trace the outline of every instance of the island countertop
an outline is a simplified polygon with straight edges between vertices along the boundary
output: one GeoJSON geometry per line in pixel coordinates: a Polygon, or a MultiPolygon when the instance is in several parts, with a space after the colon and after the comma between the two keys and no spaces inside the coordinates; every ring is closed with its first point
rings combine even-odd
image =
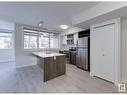
{"type": "Polygon", "coordinates": [[[43,81],[45,82],[49,80],[65,74],[66,70],[66,63],[65,54],[50,52],[45,53],[47,52],[32,52],[37,58],[37,65],[43,70],[42,74],[43,72],[42,76],[43,74],[42,78],[43,76],[43,81]]]}
{"type": "Polygon", "coordinates": [[[43,58],[51,57],[60,56],[66,55],[64,54],[58,53],[54,53],[54,52],[47,54],[49,53],[43,52],[31,52],[35,55],[43,58]]]}

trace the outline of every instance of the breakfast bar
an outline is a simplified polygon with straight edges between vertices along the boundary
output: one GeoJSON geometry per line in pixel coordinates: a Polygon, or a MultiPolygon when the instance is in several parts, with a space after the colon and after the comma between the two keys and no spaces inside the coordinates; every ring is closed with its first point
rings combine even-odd
{"type": "Polygon", "coordinates": [[[64,75],[65,74],[66,66],[65,55],[63,54],[57,53],[53,53],[39,52],[33,52],[34,55],[37,56],[37,62],[38,66],[42,68],[43,72],[43,81],[45,82],[49,80],[57,77],[61,75],[64,75]]]}

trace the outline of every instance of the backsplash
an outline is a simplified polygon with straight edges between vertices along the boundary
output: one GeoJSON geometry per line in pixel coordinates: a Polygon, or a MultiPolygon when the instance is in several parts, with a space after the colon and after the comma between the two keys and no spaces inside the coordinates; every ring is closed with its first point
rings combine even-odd
{"type": "Polygon", "coordinates": [[[72,47],[76,47],[76,45],[75,44],[71,45],[61,45],[61,50],[70,50],[68,49],[72,47]]]}

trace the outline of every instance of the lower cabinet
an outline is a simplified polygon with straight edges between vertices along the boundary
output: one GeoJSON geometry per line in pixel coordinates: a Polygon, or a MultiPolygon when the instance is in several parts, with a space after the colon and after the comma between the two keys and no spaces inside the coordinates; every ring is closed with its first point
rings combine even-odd
{"type": "Polygon", "coordinates": [[[76,52],[70,52],[70,64],[76,65],[76,52]]]}
{"type": "MultiPolygon", "coordinates": [[[[43,71],[44,82],[48,80],[52,79],[58,76],[65,74],[66,64],[65,60],[65,56],[55,56],[57,57],[52,57],[44,58],[43,61],[37,61],[40,63],[38,65],[42,67],[43,71]]],[[[42,60],[41,58],[40,60],[42,60]]]]}

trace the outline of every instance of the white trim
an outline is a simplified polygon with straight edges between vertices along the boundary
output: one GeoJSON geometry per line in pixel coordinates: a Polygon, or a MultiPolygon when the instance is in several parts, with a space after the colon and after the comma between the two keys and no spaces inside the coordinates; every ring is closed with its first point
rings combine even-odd
{"type": "Polygon", "coordinates": [[[15,62],[15,60],[0,60],[0,63],[5,63],[8,62],[6,63],[11,62],[15,62]]]}
{"type": "Polygon", "coordinates": [[[27,65],[24,65],[16,66],[16,68],[21,68],[31,66],[38,65],[36,64],[31,64],[27,65]]]}
{"type": "MultiPolygon", "coordinates": [[[[93,72],[92,74],[90,70],[90,76],[93,77],[94,77],[93,72]]],[[[90,67],[91,67],[91,66],[90,65],[90,67]]]]}
{"type": "MultiPolygon", "coordinates": [[[[22,33],[22,37],[23,41],[22,43],[23,47],[23,51],[38,51],[42,49],[42,50],[45,49],[44,50],[48,49],[46,50],[55,49],[60,49],[58,48],[51,48],[50,41],[50,34],[49,37],[49,47],[48,48],[39,48],[39,33],[40,31],[36,29],[31,28],[33,27],[27,29],[35,31],[37,32],[37,37],[36,35],[37,39],[37,47],[35,48],[24,48],[24,34],[25,36],[24,32],[24,28],[26,28],[26,26],[22,26],[22,31],[21,29],[22,33]]],[[[52,34],[57,34],[59,37],[58,39],[60,43],[60,40],[60,33],[51,32],[41,31],[42,32],[52,34]]],[[[59,43],[59,48],[60,46],[60,45],[59,43]]]]}
{"type": "Polygon", "coordinates": [[[121,63],[121,19],[119,18],[118,17],[115,21],[115,30],[116,28],[115,35],[115,85],[119,85],[118,84],[121,80],[122,77],[121,72],[121,66],[122,68],[121,63]]]}
{"type": "MultiPolygon", "coordinates": [[[[114,58],[115,62],[115,83],[114,81],[115,85],[119,85],[118,84],[121,80],[121,18],[115,18],[117,19],[113,19],[105,22],[99,23],[95,25],[93,25],[90,27],[91,33],[93,30],[93,28],[98,26],[107,24],[114,23],[115,25],[115,55],[114,53],[115,59],[114,58]]],[[[90,59],[90,63],[91,61],[90,67],[90,71],[91,69],[90,74],[92,76],[94,76],[94,72],[92,70],[92,56],[93,58],[92,53],[93,47],[90,47],[90,56],[91,54],[90,59]]]]}
{"type": "Polygon", "coordinates": [[[127,84],[127,80],[122,79],[121,83],[123,83],[127,84]]]}

